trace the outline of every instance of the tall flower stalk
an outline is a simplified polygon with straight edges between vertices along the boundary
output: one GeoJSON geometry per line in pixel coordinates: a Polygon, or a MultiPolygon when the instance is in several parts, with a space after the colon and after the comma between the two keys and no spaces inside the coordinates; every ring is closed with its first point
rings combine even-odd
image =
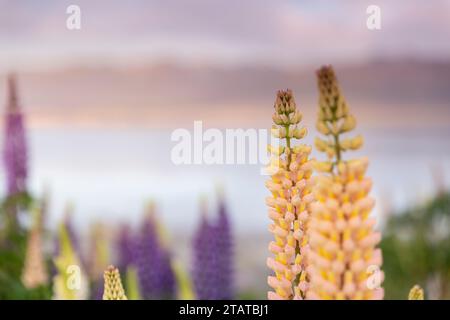
{"type": "Polygon", "coordinates": [[[418,285],[414,285],[416,286],[412,287],[410,291],[408,296],[408,300],[424,300],[424,292],[422,288],[418,285]]]}
{"type": "Polygon", "coordinates": [[[381,250],[376,248],[381,238],[380,233],[374,231],[375,220],[369,216],[375,202],[369,195],[372,185],[371,179],[364,176],[368,165],[368,158],[348,160],[343,159],[344,152],[359,149],[364,141],[361,136],[346,138],[342,135],[354,129],[357,121],[350,113],[344,97],[341,93],[335,74],[331,66],[321,67],[317,74],[320,97],[317,129],[325,138],[316,137],[315,144],[316,148],[327,155],[327,161],[316,162],[316,168],[320,173],[314,191],[316,200],[312,206],[312,216],[309,229],[310,239],[310,250],[308,258],[308,273],[310,277],[310,288],[307,293],[308,299],[382,299],[384,290],[380,286],[384,276],[380,269],[382,262],[381,250]]]}
{"type": "MultiPolygon", "coordinates": [[[[60,226],[64,228],[64,232],[66,232],[70,242],[71,248],[74,252],[78,260],[79,258],[83,268],[86,264],[84,261],[80,245],[78,234],[72,219],[73,215],[73,205],[70,203],[66,205],[63,219],[62,226],[60,226]]],[[[61,256],[61,240],[60,233],[57,233],[53,240],[54,240],[53,251],[54,256],[61,256]]],[[[51,269],[51,275],[54,276],[57,272],[57,268],[54,264],[51,269]]]]}
{"type": "Polygon", "coordinates": [[[267,259],[267,266],[274,271],[274,275],[268,277],[268,285],[274,289],[268,292],[268,298],[285,300],[294,299],[303,299],[308,288],[308,277],[306,271],[306,258],[308,250],[307,226],[310,215],[309,207],[314,199],[312,192],[313,181],[311,177],[312,173],[312,163],[309,157],[312,148],[307,145],[293,143],[297,140],[304,138],[307,133],[306,127],[299,127],[302,115],[297,108],[291,89],[284,91],[278,91],[274,106],[272,134],[282,142],[277,146],[269,145],[269,150],[271,154],[271,163],[269,167],[270,179],[266,182],[266,186],[272,194],[265,199],[269,208],[268,214],[272,222],[269,226],[269,230],[274,236],[274,240],[269,245],[269,250],[274,256],[267,259]]]}
{"type": "Polygon", "coordinates": [[[175,261],[172,263],[172,267],[174,271],[176,277],[177,285],[177,299],[180,300],[190,300],[195,299],[195,294],[193,288],[192,282],[188,274],[184,269],[181,263],[175,261]]]}
{"type": "Polygon", "coordinates": [[[141,300],[140,290],[139,285],[137,274],[135,267],[131,266],[126,269],[126,286],[129,300],[141,300]]]}
{"type": "Polygon", "coordinates": [[[216,223],[217,250],[220,254],[218,258],[219,261],[218,270],[220,274],[220,280],[219,285],[222,299],[232,299],[234,296],[234,262],[233,241],[233,237],[230,218],[224,198],[221,196],[219,203],[218,215],[216,223]]]}
{"type": "Polygon", "coordinates": [[[43,250],[42,235],[41,214],[40,209],[35,210],[34,224],[29,233],[27,244],[24,267],[22,278],[22,282],[26,288],[31,289],[47,284],[48,276],[45,264],[43,250]]]}
{"type": "Polygon", "coordinates": [[[106,228],[103,224],[99,223],[95,223],[91,228],[90,237],[90,242],[89,253],[87,261],[87,265],[89,274],[92,279],[97,279],[101,277],[104,269],[108,266],[108,261],[110,261],[110,253],[107,236],[105,232],[106,228]]]}
{"type": "Polygon", "coordinates": [[[138,277],[140,284],[141,294],[144,299],[152,299],[173,298],[175,295],[175,276],[171,266],[171,255],[167,248],[163,246],[161,238],[159,237],[158,226],[154,214],[150,214],[145,217],[140,234],[136,242],[134,253],[134,263],[137,269],[138,277]]]}
{"type": "Polygon", "coordinates": [[[211,223],[207,220],[206,213],[206,208],[203,208],[204,212],[202,213],[201,220],[194,235],[192,247],[193,247],[192,272],[193,281],[196,298],[200,300],[215,299],[219,293],[215,283],[216,270],[215,259],[213,256],[215,250],[214,245],[214,237],[215,237],[211,223]]]}
{"type": "Polygon", "coordinates": [[[83,270],[80,260],[73,248],[69,235],[63,223],[59,229],[59,255],[54,260],[57,272],[53,280],[53,292],[55,300],[84,300],[88,298],[89,294],[89,288],[87,275],[83,270]]]}
{"type": "Polygon", "coordinates": [[[119,270],[113,266],[109,266],[104,272],[104,287],[103,300],[127,300],[127,297],[123,288],[120,275],[119,270]]]}
{"type": "Polygon", "coordinates": [[[214,220],[209,220],[206,213],[206,205],[203,204],[201,220],[193,239],[193,269],[192,271],[195,294],[197,299],[204,300],[212,300],[233,299],[233,266],[232,237],[229,216],[224,203],[223,198],[220,200],[218,216],[214,220]]]}
{"type": "Polygon", "coordinates": [[[117,263],[119,270],[125,270],[129,267],[135,264],[136,249],[137,241],[133,236],[133,231],[129,225],[125,224],[120,227],[116,244],[118,256],[117,263]]]}
{"type": "Polygon", "coordinates": [[[75,251],[79,256],[79,257],[84,266],[85,265],[84,260],[82,254],[80,241],[79,236],[75,227],[73,218],[74,214],[74,207],[73,203],[68,203],[66,206],[64,214],[63,222],[67,231],[72,245],[75,251]]]}
{"type": "Polygon", "coordinates": [[[106,231],[106,226],[98,222],[93,224],[90,231],[89,252],[86,261],[87,270],[89,275],[92,280],[91,289],[92,297],[96,300],[101,300],[103,292],[103,283],[102,278],[105,268],[107,267],[110,260],[110,253],[106,231]]]}
{"type": "Polygon", "coordinates": [[[8,95],[7,108],[5,118],[5,138],[3,154],[6,171],[7,192],[9,196],[15,195],[26,191],[27,167],[27,148],[25,131],[24,126],[24,117],[20,109],[17,92],[15,77],[11,74],[8,79],[8,95]]]}

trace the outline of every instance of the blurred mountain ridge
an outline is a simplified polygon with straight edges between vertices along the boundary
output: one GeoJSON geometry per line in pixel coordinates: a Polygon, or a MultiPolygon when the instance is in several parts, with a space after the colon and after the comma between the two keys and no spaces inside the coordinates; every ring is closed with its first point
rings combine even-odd
{"type": "MultiPolygon", "coordinates": [[[[174,114],[179,114],[178,121],[187,124],[196,119],[211,119],[214,125],[237,118],[228,111],[233,110],[251,118],[250,125],[261,124],[266,125],[267,107],[271,107],[276,90],[283,88],[292,88],[299,104],[308,118],[314,116],[317,97],[314,67],[285,69],[259,65],[237,66],[217,66],[209,64],[185,64],[166,61],[165,62],[128,67],[71,67],[42,72],[19,73],[19,92],[24,109],[30,116],[32,123],[51,125],[65,124],[116,125],[158,125],[170,122],[174,114]]],[[[433,62],[414,60],[378,60],[366,64],[336,65],[342,88],[349,103],[358,114],[362,125],[374,123],[384,115],[389,114],[389,121],[394,125],[420,124],[431,127],[450,125],[450,62],[433,62]]],[[[6,76],[1,75],[0,86],[5,87],[6,76]]],[[[5,90],[0,90],[0,101],[5,101],[5,90]]]]}

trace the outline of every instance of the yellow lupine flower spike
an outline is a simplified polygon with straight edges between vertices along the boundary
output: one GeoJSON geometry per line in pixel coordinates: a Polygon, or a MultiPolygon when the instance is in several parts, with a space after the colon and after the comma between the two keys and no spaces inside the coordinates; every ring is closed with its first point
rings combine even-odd
{"type": "Polygon", "coordinates": [[[410,291],[408,296],[408,300],[424,300],[424,292],[422,288],[420,286],[416,285],[413,287],[412,287],[410,291]]]}
{"type": "Polygon", "coordinates": [[[122,284],[119,271],[118,269],[111,265],[104,272],[104,287],[103,300],[127,300],[122,284]]]}
{"type": "Polygon", "coordinates": [[[137,272],[136,268],[133,266],[128,266],[126,272],[126,290],[129,300],[141,300],[140,289],[137,272]]]}
{"type": "Polygon", "coordinates": [[[290,90],[278,91],[274,107],[275,111],[272,118],[274,123],[272,130],[273,136],[279,139],[281,145],[268,147],[272,159],[270,167],[271,178],[265,183],[272,195],[266,200],[269,207],[269,216],[273,222],[268,228],[274,235],[274,240],[269,245],[269,250],[275,257],[268,257],[267,264],[274,272],[274,276],[268,276],[268,284],[274,289],[268,293],[269,299],[304,299],[308,285],[308,278],[306,272],[305,258],[308,248],[306,232],[310,214],[309,207],[313,200],[311,175],[313,168],[313,164],[309,157],[312,147],[304,145],[294,145],[294,141],[303,138],[307,133],[306,128],[299,126],[302,116],[296,105],[293,95],[290,90]]]}
{"type": "Polygon", "coordinates": [[[59,255],[54,260],[57,272],[53,280],[53,300],[84,300],[89,298],[89,287],[88,278],[81,265],[80,260],[73,248],[69,235],[63,223],[59,228],[59,251],[59,255]]]}
{"type": "Polygon", "coordinates": [[[376,247],[380,239],[380,234],[374,231],[369,214],[374,205],[374,201],[369,195],[371,180],[365,176],[369,159],[343,160],[343,153],[360,148],[364,142],[362,136],[343,137],[356,127],[356,119],[351,113],[339,87],[337,79],[331,66],[324,66],[317,72],[319,95],[319,109],[316,127],[322,137],[316,137],[315,144],[317,150],[326,154],[326,161],[315,163],[315,167],[320,173],[317,177],[313,192],[317,200],[311,206],[312,214],[308,230],[309,234],[308,272],[310,284],[306,297],[310,299],[381,299],[384,293],[380,285],[383,280],[381,251],[376,247]]]}

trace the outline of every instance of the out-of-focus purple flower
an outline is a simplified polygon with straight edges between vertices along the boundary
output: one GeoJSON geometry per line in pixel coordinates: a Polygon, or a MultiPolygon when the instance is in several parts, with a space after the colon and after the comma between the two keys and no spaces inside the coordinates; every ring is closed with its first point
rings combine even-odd
{"type": "Polygon", "coordinates": [[[104,286],[104,281],[103,279],[99,279],[93,283],[92,286],[91,293],[92,291],[92,299],[95,300],[103,300],[104,286]]]}
{"type": "Polygon", "coordinates": [[[26,191],[27,167],[27,149],[25,132],[24,127],[24,117],[20,110],[17,95],[15,77],[11,74],[8,79],[8,95],[7,108],[5,118],[5,137],[3,154],[6,172],[7,191],[9,196],[26,191]]]}
{"type": "Polygon", "coordinates": [[[197,299],[204,300],[210,300],[233,299],[233,263],[232,240],[231,229],[228,215],[223,202],[220,202],[219,214],[216,220],[212,222],[208,221],[204,214],[193,240],[193,281],[197,299]]]}
{"type": "Polygon", "coordinates": [[[196,298],[201,300],[214,299],[219,295],[217,283],[216,279],[217,273],[215,269],[217,266],[217,255],[213,252],[215,247],[213,243],[215,241],[214,228],[206,218],[205,216],[202,216],[201,221],[195,234],[193,240],[193,263],[192,276],[196,298]]]}
{"type": "Polygon", "coordinates": [[[132,265],[134,263],[134,259],[136,255],[136,249],[137,241],[133,236],[131,227],[128,225],[123,225],[119,231],[117,245],[118,260],[117,265],[120,270],[126,270],[128,266],[132,265]]]}
{"type": "Polygon", "coordinates": [[[221,290],[221,299],[233,299],[233,275],[234,269],[232,232],[228,213],[225,204],[222,200],[219,205],[219,211],[216,228],[217,242],[218,252],[220,253],[219,258],[219,286],[221,290]]]}
{"type": "Polygon", "coordinates": [[[136,244],[136,249],[133,253],[133,260],[137,269],[141,292],[143,299],[167,299],[174,298],[175,294],[175,277],[171,265],[171,260],[170,253],[163,247],[160,239],[157,233],[157,227],[153,217],[146,217],[144,222],[136,244]]]}

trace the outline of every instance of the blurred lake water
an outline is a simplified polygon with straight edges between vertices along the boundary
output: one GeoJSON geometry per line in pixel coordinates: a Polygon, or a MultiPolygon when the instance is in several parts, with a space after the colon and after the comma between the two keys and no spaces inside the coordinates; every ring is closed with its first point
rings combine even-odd
{"type": "MultiPolygon", "coordinates": [[[[173,165],[170,156],[172,147],[177,143],[170,141],[171,130],[129,129],[33,129],[28,131],[30,154],[30,184],[32,192],[39,197],[47,187],[50,195],[49,223],[52,227],[61,219],[67,202],[72,202],[75,206],[74,222],[79,227],[84,227],[95,220],[102,220],[108,223],[123,221],[137,222],[147,201],[151,199],[157,202],[159,215],[168,229],[175,232],[191,232],[199,217],[199,197],[204,196],[210,199],[210,209],[214,210],[216,185],[221,184],[224,188],[229,210],[238,233],[264,233],[268,222],[264,200],[267,194],[264,184],[266,177],[259,175],[260,165],[173,165]]],[[[370,157],[369,175],[374,181],[373,195],[377,198],[378,203],[374,214],[380,214],[389,209],[400,209],[419,202],[435,192],[436,184],[433,174],[439,178],[444,185],[449,186],[450,162],[450,129],[420,130],[368,130],[357,130],[365,136],[365,147],[356,155],[366,155],[370,157]]],[[[312,129],[305,142],[311,143],[316,133],[312,129]]],[[[313,153],[318,158],[323,156],[313,153]]]]}
{"type": "MultiPolygon", "coordinates": [[[[136,225],[142,215],[147,200],[154,200],[157,204],[157,213],[166,229],[173,253],[189,269],[190,263],[192,234],[200,218],[199,197],[208,197],[210,214],[215,214],[217,201],[215,189],[219,183],[223,186],[229,213],[234,227],[235,239],[237,289],[251,298],[265,298],[267,270],[265,263],[270,235],[267,231],[269,221],[264,199],[268,193],[264,185],[267,177],[260,175],[260,165],[174,165],[170,159],[171,150],[175,143],[171,141],[171,130],[128,129],[33,129],[28,131],[30,154],[30,187],[34,196],[41,196],[46,188],[49,193],[50,203],[47,221],[50,228],[54,229],[64,216],[65,207],[69,201],[75,206],[73,221],[82,238],[82,242],[86,242],[90,224],[99,221],[112,227],[124,221],[136,225]]],[[[450,129],[421,130],[357,130],[365,136],[365,147],[354,156],[367,155],[371,159],[368,174],[374,181],[373,196],[378,200],[373,214],[377,216],[381,228],[386,218],[386,213],[420,203],[436,192],[437,184],[448,188],[450,184],[450,129]]],[[[305,141],[311,144],[316,133],[312,129],[305,141]]],[[[313,152],[314,158],[323,156],[313,152]]],[[[4,170],[0,178],[4,179],[4,170]]]]}

